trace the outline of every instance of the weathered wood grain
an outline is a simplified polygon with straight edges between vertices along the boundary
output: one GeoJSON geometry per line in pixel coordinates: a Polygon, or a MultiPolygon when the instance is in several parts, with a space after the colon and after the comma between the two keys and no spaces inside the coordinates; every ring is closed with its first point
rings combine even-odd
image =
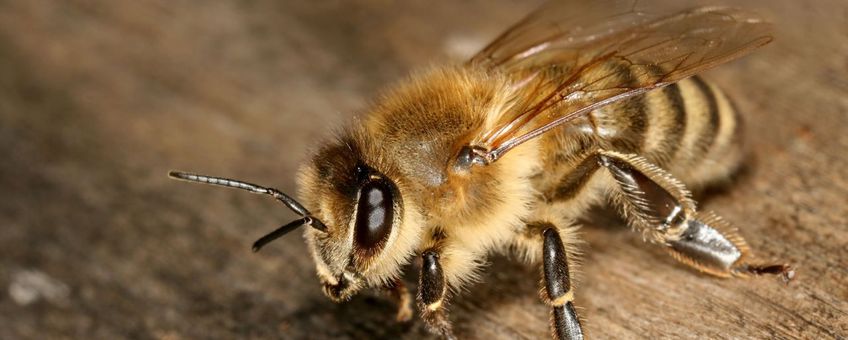
{"type": "MultiPolygon", "coordinates": [[[[257,255],[249,253],[252,240],[293,217],[273,201],[238,192],[173,183],[164,176],[171,167],[247,179],[293,191],[293,173],[313,142],[356,113],[376,90],[416,67],[459,60],[538,4],[506,1],[432,2],[425,1],[281,2],[268,0],[203,2],[173,1],[0,1],[0,289],[0,338],[428,338],[420,322],[404,326],[393,323],[394,305],[374,291],[337,306],[322,296],[302,239],[292,235],[257,255]]],[[[848,100],[848,2],[833,0],[812,2],[756,0],[744,5],[770,8],[779,27],[775,44],[707,75],[731,93],[746,116],[751,157],[747,170],[726,189],[705,195],[704,206],[735,222],[760,256],[796,263],[799,277],[787,287],[772,279],[722,280],[695,273],[643,242],[618,220],[601,214],[587,222],[577,300],[592,338],[848,338],[848,100]]],[[[470,339],[546,338],[548,310],[538,302],[538,268],[529,268],[505,258],[494,257],[482,281],[456,300],[450,308],[459,336],[470,339]]]]}

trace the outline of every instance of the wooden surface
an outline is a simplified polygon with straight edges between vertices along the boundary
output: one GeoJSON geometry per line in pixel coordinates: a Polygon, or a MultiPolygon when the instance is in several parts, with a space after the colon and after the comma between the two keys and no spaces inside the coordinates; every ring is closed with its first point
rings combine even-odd
{"type": "MultiPolygon", "coordinates": [[[[165,1],[0,1],[0,229],[0,338],[293,338],[428,338],[420,322],[402,326],[393,322],[394,305],[376,292],[367,292],[340,306],[323,297],[303,241],[294,234],[255,255],[248,248],[253,240],[294,217],[274,201],[240,192],[176,183],[165,178],[169,168],[193,170],[245,179],[294,191],[293,173],[314,142],[362,108],[372,93],[416,67],[461,60],[537,4],[509,1],[432,2],[427,1],[285,2],[268,0],[203,2],[165,1]]],[[[701,275],[677,263],[657,248],[647,246],[619,220],[602,213],[587,222],[577,300],[587,333],[594,338],[848,338],[848,7],[846,1],[746,1],[747,6],[768,6],[779,26],[777,43],[707,75],[730,92],[747,118],[747,139],[752,151],[747,170],[728,188],[707,194],[703,205],[736,223],[761,257],[790,261],[798,267],[797,279],[787,287],[773,279],[725,280],[701,275]]],[[[482,281],[455,300],[450,310],[459,336],[468,339],[546,338],[548,310],[537,301],[538,269],[493,256],[482,281]]]]}

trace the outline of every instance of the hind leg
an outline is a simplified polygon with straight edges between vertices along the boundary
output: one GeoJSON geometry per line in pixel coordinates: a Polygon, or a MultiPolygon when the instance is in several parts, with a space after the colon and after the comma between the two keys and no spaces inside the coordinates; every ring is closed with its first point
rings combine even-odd
{"type": "Polygon", "coordinates": [[[613,193],[614,201],[629,223],[636,229],[642,231],[646,238],[655,243],[664,245],[674,258],[701,271],[719,276],[747,276],[765,274],[779,274],[786,282],[795,275],[788,264],[760,264],[753,261],[747,244],[733,227],[716,215],[710,212],[704,213],[696,211],[695,203],[684,186],[667,172],[655,166],[640,156],[601,150],[596,155],[597,164],[608,171],[615,183],[613,193]]]}
{"type": "Polygon", "coordinates": [[[663,245],[674,258],[703,272],[718,276],[747,276],[765,274],[778,274],[785,280],[791,279],[794,273],[787,264],[761,264],[754,259],[745,241],[730,224],[710,212],[705,213],[696,211],[696,205],[685,186],[668,172],[652,164],[639,155],[615,152],[602,149],[588,155],[571,174],[566,177],[562,186],[551,194],[554,199],[565,197],[578,198],[577,194],[599,172],[609,176],[604,186],[611,192],[613,203],[632,227],[643,234],[644,238],[652,243],[663,245]]]}

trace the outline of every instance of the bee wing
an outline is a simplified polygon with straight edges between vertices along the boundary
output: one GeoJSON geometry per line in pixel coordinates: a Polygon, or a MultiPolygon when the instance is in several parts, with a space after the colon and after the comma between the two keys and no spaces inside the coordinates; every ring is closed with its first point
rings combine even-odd
{"type": "Polygon", "coordinates": [[[663,14],[650,12],[647,8],[656,8],[648,2],[610,0],[574,1],[550,2],[508,30],[470,60],[469,64],[504,73],[513,80],[513,95],[493,126],[472,140],[472,144],[487,150],[486,157],[489,162],[496,160],[510,149],[553,128],[606,105],[667,85],[746,54],[772,40],[771,25],[755,15],[738,9],[719,7],[704,7],[663,14]]]}

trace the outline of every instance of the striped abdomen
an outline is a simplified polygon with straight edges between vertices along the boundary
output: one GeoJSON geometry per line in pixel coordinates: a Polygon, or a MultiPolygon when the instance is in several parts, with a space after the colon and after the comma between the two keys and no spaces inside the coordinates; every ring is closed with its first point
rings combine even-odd
{"type": "Polygon", "coordinates": [[[543,192],[561,191],[576,192],[580,183],[575,181],[582,171],[579,163],[586,153],[597,147],[627,153],[634,153],[667,170],[691,188],[697,188],[727,178],[738,167],[742,154],[740,132],[741,122],[730,100],[716,87],[696,76],[671,85],[611,105],[593,112],[568,127],[551,134],[542,143],[546,156],[545,172],[564,177],[550,178],[538,183],[543,192]]]}

